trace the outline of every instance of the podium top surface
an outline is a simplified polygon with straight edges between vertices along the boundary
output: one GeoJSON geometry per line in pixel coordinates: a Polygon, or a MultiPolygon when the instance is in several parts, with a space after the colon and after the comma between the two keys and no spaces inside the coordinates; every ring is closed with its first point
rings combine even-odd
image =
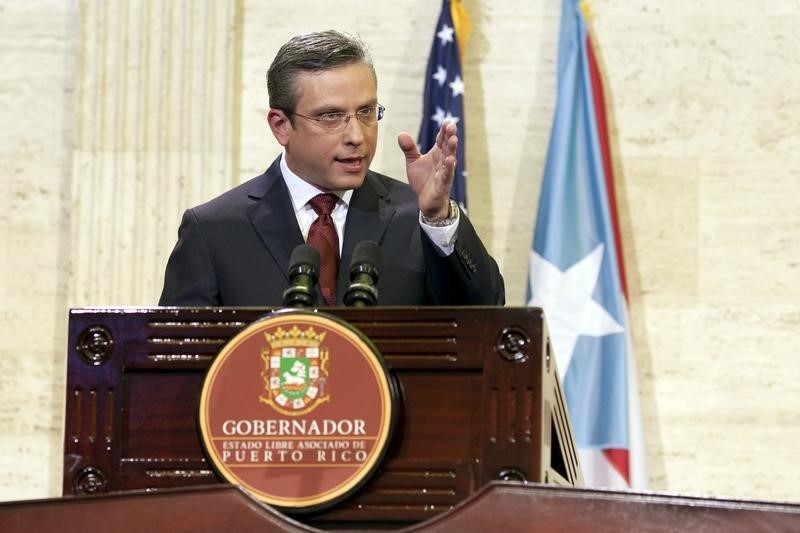
{"type": "MultiPolygon", "coordinates": [[[[400,531],[426,533],[461,531],[495,531],[532,533],[558,531],[582,532],[629,531],[683,532],[687,531],[722,532],[800,531],[800,505],[788,503],[586,489],[536,484],[492,482],[449,512],[400,531]]],[[[134,491],[95,496],[0,503],[0,530],[55,532],[113,530],[119,533],[146,531],[192,532],[233,531],[242,532],[259,531],[308,532],[321,531],[300,523],[253,499],[245,492],[231,484],[190,488],[170,489],[156,492],[134,491]]]]}

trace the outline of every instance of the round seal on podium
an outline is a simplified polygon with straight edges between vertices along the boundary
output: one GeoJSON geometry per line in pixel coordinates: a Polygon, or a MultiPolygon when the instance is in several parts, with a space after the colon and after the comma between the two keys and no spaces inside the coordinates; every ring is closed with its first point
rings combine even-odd
{"type": "Polygon", "coordinates": [[[380,353],[371,341],[354,327],[339,319],[322,313],[284,309],[248,326],[226,344],[210,366],[203,385],[199,410],[199,426],[207,456],[218,473],[230,483],[239,485],[263,502],[288,512],[315,511],[338,502],[355,492],[378,467],[388,447],[396,417],[398,391],[380,353]]]}

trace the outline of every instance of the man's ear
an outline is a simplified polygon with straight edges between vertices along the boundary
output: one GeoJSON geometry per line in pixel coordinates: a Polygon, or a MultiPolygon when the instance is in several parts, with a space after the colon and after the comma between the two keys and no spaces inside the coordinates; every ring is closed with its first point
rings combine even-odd
{"type": "Polygon", "coordinates": [[[289,139],[290,131],[293,127],[288,116],[284,111],[276,109],[270,109],[267,114],[267,122],[275,138],[282,146],[286,146],[289,139]]]}

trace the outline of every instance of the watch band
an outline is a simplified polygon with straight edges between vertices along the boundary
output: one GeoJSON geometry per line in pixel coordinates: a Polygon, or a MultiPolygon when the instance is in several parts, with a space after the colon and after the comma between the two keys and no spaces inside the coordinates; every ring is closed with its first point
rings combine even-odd
{"type": "Polygon", "coordinates": [[[436,220],[432,220],[426,217],[424,214],[420,213],[422,222],[433,227],[442,227],[452,225],[458,219],[460,214],[458,204],[452,199],[450,199],[450,209],[449,216],[443,219],[436,220]]]}

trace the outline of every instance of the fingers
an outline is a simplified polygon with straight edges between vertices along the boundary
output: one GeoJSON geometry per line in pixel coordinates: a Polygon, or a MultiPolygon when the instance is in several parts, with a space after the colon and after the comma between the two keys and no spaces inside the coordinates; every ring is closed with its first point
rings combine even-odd
{"type": "Polygon", "coordinates": [[[407,162],[414,161],[420,157],[420,153],[414,140],[407,132],[401,132],[397,138],[398,144],[400,148],[404,153],[407,162]]]}
{"type": "Polygon", "coordinates": [[[452,155],[455,156],[458,144],[457,127],[455,123],[450,121],[444,121],[436,137],[436,145],[442,152],[445,157],[452,155]]]}
{"type": "Polygon", "coordinates": [[[444,160],[444,170],[441,174],[441,183],[442,187],[446,188],[449,194],[455,174],[456,160],[456,156],[447,156],[444,160]]]}
{"type": "Polygon", "coordinates": [[[455,169],[457,160],[455,156],[447,156],[445,159],[445,165],[447,170],[450,175],[454,174],[455,169]]]}

